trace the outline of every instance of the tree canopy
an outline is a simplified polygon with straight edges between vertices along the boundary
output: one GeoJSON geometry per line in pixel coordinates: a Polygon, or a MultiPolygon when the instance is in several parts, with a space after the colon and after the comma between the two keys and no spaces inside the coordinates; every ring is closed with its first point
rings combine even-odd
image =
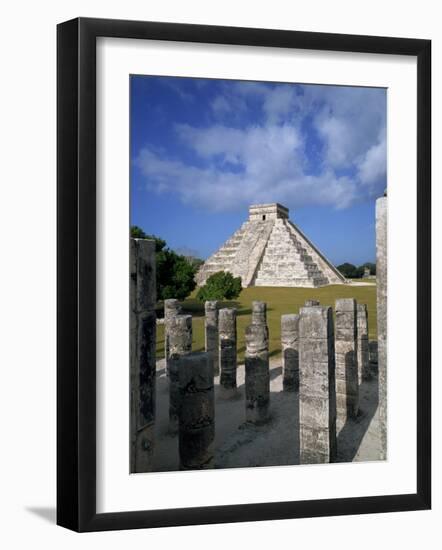
{"type": "Polygon", "coordinates": [[[162,300],[172,298],[183,300],[194,290],[196,284],[194,279],[197,267],[195,262],[191,262],[184,256],[177,254],[166,246],[166,241],[154,235],[148,235],[139,226],[131,226],[131,237],[136,238],[151,239],[155,241],[156,259],[157,299],[162,300]]]}

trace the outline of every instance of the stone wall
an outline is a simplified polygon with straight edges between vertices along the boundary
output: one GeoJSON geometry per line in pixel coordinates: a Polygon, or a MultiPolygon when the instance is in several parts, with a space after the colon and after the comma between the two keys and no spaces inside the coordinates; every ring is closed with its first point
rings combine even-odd
{"type": "Polygon", "coordinates": [[[269,204],[251,205],[249,208],[249,221],[265,221],[279,219],[288,219],[289,213],[289,209],[278,203],[271,203],[269,204]]]}

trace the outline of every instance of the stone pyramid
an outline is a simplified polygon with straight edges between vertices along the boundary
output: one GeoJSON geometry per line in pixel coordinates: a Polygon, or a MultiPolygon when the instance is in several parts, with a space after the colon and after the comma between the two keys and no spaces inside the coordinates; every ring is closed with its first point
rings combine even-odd
{"type": "Polygon", "coordinates": [[[249,219],[223,244],[219,250],[207,259],[196,275],[197,284],[201,286],[209,276],[219,271],[230,271],[235,277],[240,276],[242,280],[242,286],[318,287],[330,284],[344,284],[347,280],[313,244],[289,218],[289,209],[277,203],[254,205],[249,207],[249,219]]]}

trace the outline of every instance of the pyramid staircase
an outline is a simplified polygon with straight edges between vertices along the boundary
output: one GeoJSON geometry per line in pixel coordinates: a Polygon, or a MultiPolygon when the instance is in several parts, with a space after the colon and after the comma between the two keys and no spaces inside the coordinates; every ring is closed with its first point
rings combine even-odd
{"type": "Polygon", "coordinates": [[[247,228],[247,222],[242,225],[240,229],[235,232],[221,247],[218,251],[207,259],[197,274],[196,280],[199,285],[204,283],[207,278],[213,274],[220,271],[228,271],[232,272],[233,270],[232,264],[247,228]]]}
{"type": "Polygon", "coordinates": [[[286,220],[278,219],[275,223],[264,253],[253,282],[253,286],[316,287],[327,285],[329,281],[300,242],[287,226],[286,220]]]}

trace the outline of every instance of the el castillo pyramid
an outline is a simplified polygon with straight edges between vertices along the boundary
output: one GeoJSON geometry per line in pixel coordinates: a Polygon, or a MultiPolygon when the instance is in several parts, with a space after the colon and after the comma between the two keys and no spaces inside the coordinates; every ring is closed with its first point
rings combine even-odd
{"type": "Polygon", "coordinates": [[[346,279],[289,218],[289,210],[279,203],[253,205],[249,207],[249,219],[211,256],[203,263],[196,276],[196,281],[199,286],[203,285],[209,276],[220,271],[229,271],[236,277],[241,277],[243,287],[257,286],[294,287],[317,287],[332,284],[346,284],[346,279]]]}

